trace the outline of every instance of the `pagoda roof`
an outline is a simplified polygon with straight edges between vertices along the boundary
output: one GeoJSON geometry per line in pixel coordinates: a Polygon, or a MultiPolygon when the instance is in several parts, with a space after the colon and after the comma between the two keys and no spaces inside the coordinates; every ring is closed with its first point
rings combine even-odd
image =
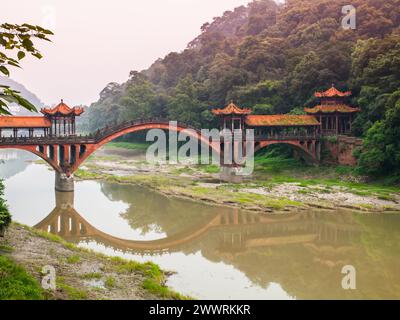
{"type": "Polygon", "coordinates": [[[351,96],[352,92],[350,91],[343,92],[336,89],[334,85],[333,84],[332,87],[325,91],[321,92],[315,92],[314,96],[318,98],[323,98],[340,97],[346,97],[351,96]]]}
{"type": "Polygon", "coordinates": [[[251,113],[251,109],[243,109],[239,107],[232,102],[230,104],[223,109],[213,109],[212,112],[215,115],[230,115],[234,114],[239,115],[246,115],[251,113]]]}
{"type": "Polygon", "coordinates": [[[312,114],[323,113],[353,113],[360,112],[360,109],[358,108],[351,107],[347,105],[343,104],[335,104],[331,105],[318,105],[312,108],[304,108],[304,112],[312,114]]]}
{"type": "Polygon", "coordinates": [[[41,109],[41,113],[45,114],[46,115],[59,115],[64,116],[73,115],[77,116],[81,115],[84,111],[82,107],[75,107],[71,108],[62,101],[58,105],[53,108],[45,108],[41,109]]]}
{"type": "Polygon", "coordinates": [[[44,117],[36,116],[0,116],[0,128],[50,128],[51,126],[51,122],[48,118],[44,117]]]}
{"type": "Polygon", "coordinates": [[[254,127],[259,126],[316,126],[321,125],[315,116],[309,115],[290,115],[284,114],[286,115],[251,115],[247,116],[245,121],[247,125],[254,127]]]}

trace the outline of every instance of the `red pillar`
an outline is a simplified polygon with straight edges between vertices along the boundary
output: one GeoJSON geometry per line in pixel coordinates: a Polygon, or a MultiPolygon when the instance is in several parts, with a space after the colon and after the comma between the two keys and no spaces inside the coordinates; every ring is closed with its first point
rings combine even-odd
{"type": "Polygon", "coordinates": [[[64,145],[64,162],[65,164],[69,164],[70,162],[70,145],[64,145]]]}
{"type": "Polygon", "coordinates": [[[49,146],[45,145],[43,147],[43,153],[47,158],[48,155],[48,151],[47,153],[48,147],[49,146]]]}
{"type": "Polygon", "coordinates": [[[53,145],[54,155],[54,161],[58,166],[59,150],[59,146],[57,145],[53,145]]]}

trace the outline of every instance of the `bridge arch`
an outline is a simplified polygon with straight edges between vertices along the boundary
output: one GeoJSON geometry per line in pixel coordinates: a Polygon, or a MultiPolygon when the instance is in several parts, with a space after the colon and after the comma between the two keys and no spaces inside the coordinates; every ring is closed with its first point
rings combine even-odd
{"type": "Polygon", "coordinates": [[[287,145],[291,147],[294,151],[298,152],[300,157],[308,164],[318,164],[319,160],[319,142],[313,141],[285,141],[274,140],[270,141],[265,141],[257,142],[254,149],[255,153],[263,149],[273,145],[287,145]]]}
{"type": "Polygon", "coordinates": [[[185,131],[189,136],[198,139],[202,143],[208,146],[219,155],[220,153],[220,142],[212,142],[209,138],[202,135],[200,131],[184,124],[177,124],[177,126],[170,126],[169,122],[165,121],[150,121],[148,122],[141,122],[137,123],[133,122],[129,125],[125,125],[122,129],[121,127],[106,129],[104,133],[100,133],[100,138],[96,139],[95,143],[87,144],[85,146],[85,151],[73,165],[71,169],[72,173],[77,170],[80,165],[91,155],[97,150],[106,144],[118,138],[127,134],[137,132],[154,129],[158,129],[170,131],[171,129],[179,133],[185,131]]]}
{"type": "Polygon", "coordinates": [[[46,153],[42,152],[39,151],[39,147],[36,145],[0,145],[0,149],[12,149],[24,151],[31,153],[37,156],[43,160],[51,166],[55,171],[60,172],[61,169],[59,165],[52,159],[48,157],[46,153]]]}

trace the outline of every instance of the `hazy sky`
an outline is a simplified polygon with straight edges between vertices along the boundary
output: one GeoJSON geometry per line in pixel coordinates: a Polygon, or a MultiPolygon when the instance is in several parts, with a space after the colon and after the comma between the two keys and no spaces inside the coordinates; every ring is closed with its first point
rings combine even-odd
{"type": "Polygon", "coordinates": [[[150,66],[152,62],[172,51],[182,51],[189,41],[197,36],[203,23],[212,21],[212,18],[241,5],[247,4],[251,0],[100,0],[13,0],[2,6],[0,22],[38,24],[54,30],[53,43],[40,46],[44,58],[40,60],[31,58],[23,60],[23,70],[11,69],[11,77],[25,86],[47,104],[53,104],[63,98],[69,105],[88,104],[97,100],[99,92],[104,88],[106,84],[113,81],[120,82],[126,81],[130,70],[141,70],[150,66]]]}

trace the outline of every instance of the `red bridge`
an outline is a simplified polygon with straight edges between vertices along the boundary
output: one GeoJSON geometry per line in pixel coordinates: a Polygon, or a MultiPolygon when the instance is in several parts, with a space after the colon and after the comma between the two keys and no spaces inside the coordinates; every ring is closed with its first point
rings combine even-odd
{"type": "MultiPolygon", "coordinates": [[[[214,141],[209,137],[202,135],[200,131],[185,124],[181,123],[171,127],[167,120],[156,119],[131,121],[99,130],[95,133],[84,136],[76,134],[75,118],[83,113],[83,109],[77,107],[71,108],[62,102],[52,109],[42,109],[42,117],[33,117],[0,116],[0,148],[10,148],[26,150],[37,155],[53,167],[56,172],[56,189],[61,190],[69,189],[67,181],[85,160],[99,148],[105,144],[119,137],[129,133],[153,129],[173,130],[180,132],[184,130],[188,135],[193,136],[219,154],[226,148],[224,140],[214,141]]],[[[330,104],[326,106],[322,104],[314,108],[308,110],[312,115],[250,115],[251,109],[241,109],[232,103],[223,109],[211,111],[220,118],[220,128],[222,133],[227,129],[235,134],[242,134],[247,129],[254,129],[254,151],[276,144],[284,144],[292,146],[297,154],[309,163],[319,163],[321,146],[320,137],[324,134],[346,134],[351,128],[352,115],[359,109],[339,105],[339,111],[330,99],[349,94],[338,91],[333,86],[331,89],[317,95],[325,95],[327,100],[330,104]],[[329,110],[328,114],[324,113],[329,110]]],[[[221,162],[221,167],[232,167],[236,164],[225,165],[221,162]]]]}

